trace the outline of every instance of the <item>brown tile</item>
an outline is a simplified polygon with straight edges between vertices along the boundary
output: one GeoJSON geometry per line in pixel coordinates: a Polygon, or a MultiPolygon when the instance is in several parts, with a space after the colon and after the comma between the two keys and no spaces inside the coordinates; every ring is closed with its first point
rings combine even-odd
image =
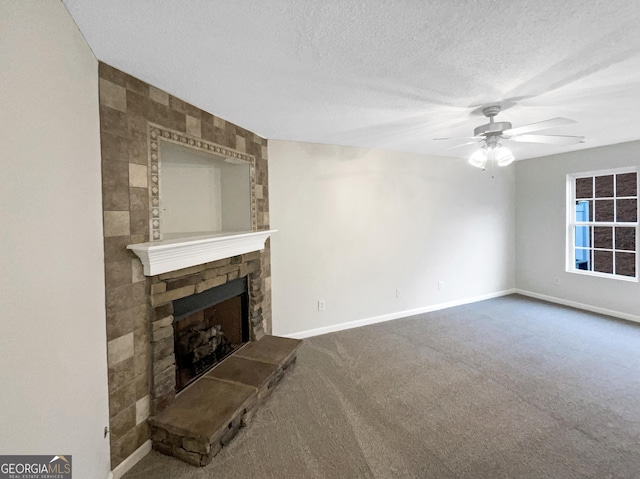
{"type": "Polygon", "coordinates": [[[144,234],[148,232],[149,226],[148,211],[130,211],[130,231],[132,235],[140,235],[144,234]]]}
{"type": "Polygon", "coordinates": [[[148,155],[148,142],[146,138],[142,139],[131,140],[129,147],[128,153],[129,161],[137,164],[148,165],[149,160],[148,155]]]}
{"type": "Polygon", "coordinates": [[[213,124],[208,122],[202,121],[201,124],[201,138],[207,141],[215,142],[215,134],[216,136],[215,130],[213,124]]]}
{"type": "Polygon", "coordinates": [[[133,142],[143,141],[147,141],[148,137],[148,123],[145,118],[133,115],[129,115],[127,119],[127,127],[129,136],[133,142]]]}
{"type": "Polygon", "coordinates": [[[145,421],[136,426],[136,449],[143,445],[146,441],[150,439],[150,435],[148,423],[145,421]]]}
{"type": "Polygon", "coordinates": [[[265,384],[274,376],[278,369],[278,365],[270,363],[256,361],[234,356],[230,356],[217,365],[212,371],[205,375],[206,377],[232,381],[255,387],[259,389],[265,384]]]}
{"type": "Polygon", "coordinates": [[[148,342],[148,333],[146,333],[145,329],[138,329],[134,331],[134,336],[136,336],[134,344],[134,358],[133,369],[135,376],[148,375],[151,365],[150,346],[148,342]],[[146,334],[141,334],[144,330],[146,334]],[[140,340],[141,337],[145,339],[140,340]]]}
{"type": "Polygon", "coordinates": [[[213,130],[213,139],[212,141],[220,145],[233,148],[235,146],[235,133],[233,136],[234,146],[231,146],[230,141],[229,143],[227,132],[224,130],[214,127],[213,130]]]}
{"type": "Polygon", "coordinates": [[[105,253],[105,262],[121,261],[123,260],[130,259],[132,253],[125,247],[132,242],[129,235],[121,235],[123,236],[104,237],[105,253]]]}
{"type": "Polygon", "coordinates": [[[111,436],[112,440],[111,445],[111,468],[114,469],[134,452],[137,448],[137,432],[135,427],[121,437],[111,436]]]}
{"type": "Polygon", "coordinates": [[[135,283],[131,286],[133,306],[137,306],[142,305],[146,306],[148,301],[148,297],[149,287],[145,281],[141,283],[135,283]]]}
{"type": "Polygon", "coordinates": [[[302,341],[300,340],[275,336],[265,336],[258,341],[248,343],[233,355],[237,357],[270,363],[280,365],[287,361],[301,345],[302,341]]]}
{"type": "Polygon", "coordinates": [[[211,114],[203,110],[200,110],[200,118],[203,123],[209,123],[212,127],[214,120],[214,116],[211,114]]]}
{"type": "Polygon", "coordinates": [[[186,116],[185,114],[175,110],[170,110],[169,117],[165,120],[164,124],[169,128],[182,132],[186,132],[186,116]]]}
{"type": "Polygon", "coordinates": [[[130,309],[137,305],[133,300],[133,289],[134,285],[129,284],[113,288],[106,284],[106,308],[108,316],[120,312],[130,309]]]}
{"type": "Polygon", "coordinates": [[[117,391],[133,381],[135,377],[134,370],[134,358],[130,356],[130,358],[120,362],[108,368],[108,378],[110,387],[117,391]]]}
{"type": "Polygon", "coordinates": [[[150,235],[147,234],[143,235],[132,235],[131,238],[131,244],[133,244],[144,243],[149,242],[149,236],[150,235]]]}
{"type": "Polygon", "coordinates": [[[143,211],[148,214],[149,203],[148,190],[147,188],[141,188],[133,187],[129,189],[129,207],[130,211],[143,211]]]}
{"type": "Polygon", "coordinates": [[[126,74],[125,85],[127,90],[135,93],[142,96],[147,97],[149,96],[149,85],[142,81],[136,78],[126,74]]]}
{"type": "Polygon", "coordinates": [[[167,106],[157,102],[153,101],[149,103],[149,110],[148,119],[152,122],[161,125],[166,125],[166,124],[172,110],[167,106]]]}
{"type": "Polygon", "coordinates": [[[136,403],[136,385],[132,382],[119,389],[115,390],[110,387],[109,404],[110,417],[112,417],[126,408],[136,403]]]}
{"type": "Polygon", "coordinates": [[[136,306],[132,309],[132,319],[134,326],[134,330],[143,327],[147,327],[148,321],[148,306],[145,300],[145,304],[141,304],[136,306]]]}
{"type": "Polygon", "coordinates": [[[135,308],[131,308],[124,311],[113,313],[107,317],[106,323],[107,329],[107,341],[111,340],[129,333],[133,331],[135,327],[135,320],[134,315],[136,310],[135,308]]]}
{"type": "Polygon", "coordinates": [[[134,381],[135,387],[135,393],[136,401],[150,394],[149,374],[146,372],[136,377],[134,381]]]}
{"type": "Polygon", "coordinates": [[[105,263],[105,284],[112,288],[114,288],[125,285],[131,284],[131,260],[123,260],[125,261],[113,262],[105,263]]]}
{"type": "Polygon", "coordinates": [[[121,236],[130,235],[130,220],[128,211],[104,211],[103,215],[104,217],[104,237],[121,236]]]}
{"type": "Polygon", "coordinates": [[[200,116],[200,110],[196,107],[184,101],[170,95],[169,98],[169,107],[174,110],[178,111],[178,112],[186,114],[199,118],[200,116]]]}
{"type": "Polygon", "coordinates": [[[187,134],[194,137],[199,138],[201,137],[201,119],[197,118],[190,115],[186,115],[186,130],[187,134]]]}
{"type": "Polygon", "coordinates": [[[203,378],[181,393],[170,406],[161,413],[150,420],[151,424],[161,427],[175,434],[193,437],[211,438],[227,427],[230,420],[236,417],[254,398],[257,392],[256,388],[244,385],[230,383],[208,378],[203,378]]]}
{"type": "Polygon", "coordinates": [[[154,102],[167,106],[169,106],[169,94],[151,85],[149,87],[149,93],[150,99],[154,102]]]}
{"type": "Polygon", "coordinates": [[[103,160],[109,160],[125,162],[129,162],[129,157],[130,139],[128,138],[101,131],[101,151],[103,160]]]}
{"type": "Polygon", "coordinates": [[[125,87],[114,83],[108,80],[101,78],[99,81],[99,98],[100,104],[119,111],[127,113],[127,92],[125,87]]]}
{"type": "Polygon", "coordinates": [[[126,105],[127,113],[130,114],[145,117],[148,115],[149,101],[148,97],[136,93],[128,90],[126,100],[126,105]]]}
{"type": "Polygon", "coordinates": [[[126,86],[126,79],[128,75],[121,71],[109,65],[99,61],[98,70],[98,74],[99,78],[103,78],[112,82],[118,85],[126,86]]]}
{"type": "Polygon", "coordinates": [[[113,109],[103,105],[100,105],[100,119],[101,131],[124,137],[129,137],[127,117],[126,113],[113,109]]]}
{"type": "MultiPolygon", "coordinates": [[[[109,181],[108,177],[103,176],[102,181],[103,209],[109,211],[125,211],[129,209],[129,190],[127,185],[113,181],[109,181]]],[[[120,163],[126,166],[126,163],[116,162],[108,162],[111,163],[120,163]]]]}
{"type": "Polygon", "coordinates": [[[111,418],[110,423],[111,434],[117,437],[122,437],[128,432],[136,427],[135,404],[130,406],[111,418]]]}

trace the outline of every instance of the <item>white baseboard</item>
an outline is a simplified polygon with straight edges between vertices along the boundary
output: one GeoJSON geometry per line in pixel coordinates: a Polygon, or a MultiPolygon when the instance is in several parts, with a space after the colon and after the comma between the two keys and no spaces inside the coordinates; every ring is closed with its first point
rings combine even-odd
{"type": "Polygon", "coordinates": [[[364,326],[425,313],[476,302],[503,296],[515,293],[516,289],[511,289],[484,295],[432,305],[414,309],[401,311],[373,317],[331,325],[299,332],[281,335],[290,338],[297,339],[301,339],[364,326]]]}
{"type": "Polygon", "coordinates": [[[133,467],[150,452],[152,448],[152,443],[149,439],[114,469],[110,474],[109,479],[120,479],[133,467]]]}
{"type": "Polygon", "coordinates": [[[599,307],[587,304],[555,297],[520,289],[516,289],[515,292],[522,295],[546,301],[563,305],[596,313],[610,316],[622,319],[640,323],[640,316],[622,312],[599,307]]]}

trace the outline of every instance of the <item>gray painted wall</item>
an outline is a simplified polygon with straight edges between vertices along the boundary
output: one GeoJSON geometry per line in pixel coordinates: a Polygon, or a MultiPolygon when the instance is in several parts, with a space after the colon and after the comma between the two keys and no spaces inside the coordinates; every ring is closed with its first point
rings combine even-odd
{"type": "Polygon", "coordinates": [[[612,311],[640,317],[640,283],[588,276],[565,272],[566,204],[566,174],[632,166],[640,167],[640,141],[614,145],[516,162],[516,284],[518,289],[612,311]],[[557,276],[559,285],[553,281],[557,276]]]}

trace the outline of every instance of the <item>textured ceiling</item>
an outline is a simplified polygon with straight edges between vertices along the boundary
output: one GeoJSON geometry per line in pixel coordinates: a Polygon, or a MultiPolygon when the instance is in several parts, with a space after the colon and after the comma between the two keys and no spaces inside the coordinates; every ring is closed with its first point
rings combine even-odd
{"type": "Polygon", "coordinates": [[[510,121],[515,127],[559,116],[571,118],[578,123],[539,133],[587,136],[584,144],[568,147],[510,142],[509,146],[520,159],[640,139],[640,8],[635,0],[541,0],[533,1],[451,0],[420,1],[398,0],[63,0],[98,59],[267,138],[380,148],[463,157],[473,152],[475,145],[449,150],[456,142],[432,141],[435,137],[471,136],[473,128],[487,122],[478,110],[483,105],[501,103],[504,109],[497,121],[510,121]]]}

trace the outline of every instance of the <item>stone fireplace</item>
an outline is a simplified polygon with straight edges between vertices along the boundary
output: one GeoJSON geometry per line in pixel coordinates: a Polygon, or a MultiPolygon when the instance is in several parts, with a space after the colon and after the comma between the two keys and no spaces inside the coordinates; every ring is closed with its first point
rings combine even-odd
{"type": "MultiPolygon", "coordinates": [[[[183,364],[179,364],[180,352],[179,336],[175,331],[193,329],[194,324],[200,329],[200,335],[195,331],[183,337],[183,343],[191,338],[200,338],[204,341],[203,335],[213,337],[212,327],[225,326],[222,330],[233,347],[227,354],[245,342],[263,337],[262,324],[263,301],[262,280],[262,271],[260,267],[260,252],[256,251],[241,255],[158,275],[152,277],[150,302],[153,308],[151,314],[151,356],[152,372],[151,397],[151,414],[158,414],[174,401],[176,393],[205,372],[223,357],[214,358],[215,354],[197,353],[196,364],[186,357],[182,357],[183,364]],[[205,316],[215,315],[222,306],[227,314],[235,302],[240,311],[234,311],[205,329],[205,316]],[[240,324],[234,326],[229,318],[235,315],[240,324]],[[211,359],[216,361],[206,364],[211,359]],[[193,323],[189,326],[184,323],[193,323]]],[[[218,341],[217,335],[211,342],[218,341]]],[[[206,350],[206,344],[199,345],[206,350]]]]}
{"type": "MultiPolygon", "coordinates": [[[[101,150],[107,331],[111,466],[115,470],[126,458],[144,453],[151,444],[150,417],[171,413],[170,405],[180,406],[193,390],[214,384],[209,375],[219,377],[248,362],[255,372],[262,369],[273,374],[282,369],[281,362],[292,361],[290,356],[268,354],[248,347],[264,343],[269,350],[274,345],[269,335],[271,320],[271,281],[269,240],[264,236],[259,247],[244,244],[254,240],[253,236],[215,239],[217,252],[203,260],[199,253],[209,254],[212,242],[195,244],[198,259],[186,264],[181,260],[195,256],[168,252],[170,240],[163,247],[152,246],[135,254],[128,247],[155,243],[157,212],[157,164],[153,156],[156,139],[197,148],[231,159],[252,162],[251,228],[256,234],[269,229],[267,141],[255,134],[198,108],[104,63],[99,63],[101,150]],[[186,386],[176,399],[175,327],[175,316],[180,316],[180,300],[243,278],[246,284],[246,320],[248,343],[198,380],[186,386]],[[138,253],[156,259],[163,267],[143,265],[138,253]]],[[[250,378],[251,387],[266,388],[262,381],[250,378]]],[[[192,455],[192,438],[180,450],[192,455]]],[[[241,417],[236,414],[233,419],[236,426],[241,417]]],[[[245,407],[238,413],[246,419],[245,407]]],[[[217,388],[226,390],[220,381],[217,388]]],[[[203,463],[201,458],[191,463],[203,463]]]]}

